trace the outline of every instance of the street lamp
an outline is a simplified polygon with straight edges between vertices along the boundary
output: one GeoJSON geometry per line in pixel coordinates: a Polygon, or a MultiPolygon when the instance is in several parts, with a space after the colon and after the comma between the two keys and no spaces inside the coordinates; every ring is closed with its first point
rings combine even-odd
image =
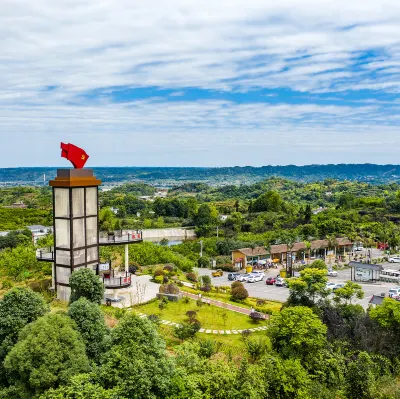
{"type": "Polygon", "coordinates": [[[200,240],[200,257],[202,257],[203,251],[203,242],[204,241],[200,240]]]}

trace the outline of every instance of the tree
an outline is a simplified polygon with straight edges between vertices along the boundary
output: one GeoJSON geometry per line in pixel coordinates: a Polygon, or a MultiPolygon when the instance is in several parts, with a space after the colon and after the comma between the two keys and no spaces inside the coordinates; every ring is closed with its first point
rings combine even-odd
{"type": "Polygon", "coordinates": [[[248,296],[249,295],[248,292],[244,286],[237,286],[231,289],[231,297],[233,301],[240,301],[245,300],[248,296]]]}
{"type": "Polygon", "coordinates": [[[98,363],[102,354],[107,350],[107,337],[108,329],[105,324],[104,317],[99,306],[84,297],[81,297],[70,305],[68,310],[68,314],[76,323],[78,330],[81,334],[86,347],[86,352],[89,359],[93,359],[97,363],[98,363]]]}
{"type": "Polygon", "coordinates": [[[268,191],[260,196],[252,203],[251,212],[263,212],[267,211],[278,212],[282,210],[284,204],[282,199],[280,195],[275,191],[268,191]]]}
{"type": "Polygon", "coordinates": [[[304,211],[304,223],[306,224],[310,224],[311,222],[312,213],[311,206],[310,204],[307,204],[304,211]]]}
{"type": "Polygon", "coordinates": [[[40,295],[27,288],[14,288],[5,294],[3,299],[0,302],[0,360],[3,360],[11,348],[17,341],[19,332],[28,324],[34,321],[49,311],[49,307],[40,295]]]}
{"type": "Polygon", "coordinates": [[[354,298],[361,299],[364,297],[364,293],[362,289],[361,285],[355,283],[351,281],[347,281],[344,287],[334,290],[333,295],[334,293],[334,301],[339,304],[345,303],[346,304],[351,304],[354,298]]]}
{"type": "Polygon", "coordinates": [[[272,315],[270,325],[267,331],[274,349],[278,351],[284,358],[295,357],[302,359],[312,355],[327,345],[326,336],[327,328],[313,312],[310,308],[298,306],[286,308],[279,313],[272,315]]]}
{"type": "Polygon", "coordinates": [[[202,204],[198,209],[197,215],[195,217],[194,221],[197,228],[196,230],[200,236],[206,236],[216,227],[217,223],[217,218],[218,214],[215,208],[206,204],[202,204]]]}
{"type": "Polygon", "coordinates": [[[316,299],[321,299],[328,296],[329,292],[326,288],[326,284],[329,280],[326,276],[326,270],[313,268],[307,268],[300,271],[300,278],[293,278],[288,280],[289,292],[288,304],[300,304],[310,306],[314,306],[316,299]]]}
{"type": "Polygon", "coordinates": [[[38,394],[50,388],[56,388],[60,385],[67,384],[71,377],[80,373],[89,371],[89,362],[85,352],[85,347],[81,337],[74,327],[74,323],[68,316],[60,314],[47,314],[27,326],[21,331],[18,342],[11,350],[5,359],[4,366],[10,377],[10,382],[24,386],[29,393],[38,394]]]}
{"type": "Polygon", "coordinates": [[[109,399],[125,399],[125,397],[121,396],[121,393],[115,390],[106,390],[98,384],[92,382],[89,374],[81,374],[71,378],[71,380],[67,386],[62,386],[56,389],[50,389],[41,395],[39,399],[109,399]]]}
{"type": "Polygon", "coordinates": [[[391,329],[396,332],[400,332],[400,303],[394,299],[390,298],[385,298],[381,305],[371,309],[369,313],[371,318],[372,318],[378,322],[380,326],[386,329],[391,329]]]}
{"type": "Polygon", "coordinates": [[[155,324],[148,320],[140,318],[133,314],[127,314],[113,330],[111,335],[112,347],[104,356],[100,366],[93,377],[95,381],[106,389],[116,389],[129,399],[150,399],[167,397],[170,390],[172,377],[174,373],[174,362],[167,356],[165,343],[158,333],[155,324]]]}
{"type": "Polygon", "coordinates": [[[82,297],[86,297],[89,301],[100,304],[103,299],[105,289],[103,284],[100,280],[91,270],[86,268],[82,268],[73,272],[70,277],[69,281],[71,288],[70,303],[75,301],[82,297]]]}

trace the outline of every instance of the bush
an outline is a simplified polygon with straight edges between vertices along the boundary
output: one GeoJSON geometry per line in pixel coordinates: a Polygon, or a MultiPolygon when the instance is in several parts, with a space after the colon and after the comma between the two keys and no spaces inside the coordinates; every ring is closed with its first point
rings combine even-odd
{"type": "Polygon", "coordinates": [[[207,268],[209,266],[210,262],[210,260],[208,256],[204,256],[199,258],[198,259],[197,263],[199,268],[207,268]]]}
{"type": "Polygon", "coordinates": [[[256,311],[249,313],[249,317],[254,321],[257,322],[261,320],[264,320],[264,317],[262,313],[256,311]]]}
{"type": "Polygon", "coordinates": [[[175,327],[174,330],[173,335],[182,341],[186,339],[194,337],[196,333],[200,330],[201,326],[200,322],[196,321],[192,323],[186,323],[175,327]]]}
{"type": "Polygon", "coordinates": [[[171,265],[165,265],[163,269],[165,271],[169,273],[171,273],[175,272],[175,268],[171,265]]]}
{"type": "Polygon", "coordinates": [[[188,274],[187,272],[186,277],[189,281],[196,282],[198,281],[197,275],[195,273],[191,272],[189,273],[188,274]]]}
{"type": "Polygon", "coordinates": [[[160,320],[159,316],[155,314],[152,314],[148,316],[148,319],[152,322],[158,325],[159,323],[160,325],[160,320]]]}
{"type": "Polygon", "coordinates": [[[235,266],[231,264],[222,264],[224,265],[220,265],[219,268],[224,271],[229,272],[235,272],[236,270],[235,266]]]}
{"type": "Polygon", "coordinates": [[[211,277],[207,275],[204,275],[200,277],[200,279],[203,285],[211,285],[211,277]]]}
{"type": "Polygon", "coordinates": [[[190,302],[190,298],[185,296],[182,298],[182,301],[184,304],[188,304],[190,302]]]}
{"type": "Polygon", "coordinates": [[[247,329],[245,331],[244,329],[241,333],[242,337],[245,338],[249,337],[251,335],[251,331],[247,329]]]}
{"type": "Polygon", "coordinates": [[[248,296],[249,295],[247,290],[243,287],[238,286],[238,287],[233,288],[231,291],[231,297],[233,301],[240,301],[245,300],[248,296]]]}
{"type": "Polygon", "coordinates": [[[201,287],[200,286],[200,290],[207,293],[211,291],[211,287],[210,285],[206,285],[201,287]]]}
{"type": "Polygon", "coordinates": [[[244,289],[244,286],[242,282],[238,281],[234,281],[231,285],[231,289],[233,289],[237,287],[243,287],[244,289]]]}
{"type": "Polygon", "coordinates": [[[6,279],[2,281],[2,285],[1,288],[4,289],[8,289],[12,288],[13,284],[11,280],[6,279]]]}
{"type": "Polygon", "coordinates": [[[197,311],[191,310],[190,310],[186,312],[186,316],[188,316],[189,320],[189,322],[194,322],[195,319],[197,314],[197,311]]]}
{"type": "Polygon", "coordinates": [[[206,341],[201,341],[199,342],[199,346],[198,355],[201,357],[205,358],[209,358],[213,355],[218,352],[219,348],[222,344],[212,340],[204,340],[206,341]]]}
{"type": "Polygon", "coordinates": [[[153,277],[156,278],[158,276],[164,276],[165,274],[165,272],[164,271],[160,269],[156,269],[153,274],[153,277]]]}
{"type": "Polygon", "coordinates": [[[90,301],[95,303],[100,304],[103,299],[105,289],[103,284],[99,278],[93,272],[93,271],[87,268],[83,268],[73,272],[70,277],[69,281],[71,289],[70,304],[82,297],[86,298],[90,301]]]}
{"type": "Polygon", "coordinates": [[[258,340],[250,339],[246,340],[245,343],[246,349],[252,360],[256,360],[260,358],[265,352],[266,350],[266,346],[265,341],[260,338],[258,340]]]}
{"type": "Polygon", "coordinates": [[[256,304],[258,306],[264,306],[266,304],[266,300],[262,299],[257,299],[256,304]]]}
{"type": "Polygon", "coordinates": [[[159,275],[157,276],[153,279],[155,283],[162,284],[164,281],[164,276],[159,275]]]}
{"type": "Polygon", "coordinates": [[[314,261],[308,266],[306,267],[310,268],[323,269],[327,269],[327,267],[326,263],[322,260],[319,259],[314,261]]]}
{"type": "Polygon", "coordinates": [[[203,306],[203,303],[201,299],[199,299],[196,301],[196,305],[199,307],[203,306]]]}
{"type": "Polygon", "coordinates": [[[178,295],[180,291],[177,285],[173,283],[168,283],[170,284],[165,284],[161,285],[159,289],[159,293],[166,294],[178,295]]]}

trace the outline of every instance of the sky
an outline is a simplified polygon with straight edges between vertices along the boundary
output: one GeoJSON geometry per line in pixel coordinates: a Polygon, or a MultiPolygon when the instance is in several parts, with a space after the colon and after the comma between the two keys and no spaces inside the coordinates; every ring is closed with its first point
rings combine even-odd
{"type": "Polygon", "coordinates": [[[87,166],[224,166],[347,163],[399,164],[400,155],[400,1],[396,0],[136,0],[1,0],[0,8],[0,167],[39,166],[68,166],[60,156],[60,141],[72,143],[85,149],[90,156],[87,166]]]}

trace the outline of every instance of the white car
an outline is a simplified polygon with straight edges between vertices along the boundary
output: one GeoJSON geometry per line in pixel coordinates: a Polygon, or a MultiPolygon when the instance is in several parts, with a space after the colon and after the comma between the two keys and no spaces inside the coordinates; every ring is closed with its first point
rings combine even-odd
{"type": "Polygon", "coordinates": [[[336,287],[336,283],[328,283],[327,282],[326,287],[328,290],[332,290],[336,287]]]}
{"type": "Polygon", "coordinates": [[[331,270],[332,271],[328,271],[328,276],[333,277],[337,277],[338,274],[337,271],[331,270]]]}
{"type": "Polygon", "coordinates": [[[400,263],[400,256],[396,255],[397,256],[393,256],[389,258],[389,262],[392,263],[400,263]]]}
{"type": "Polygon", "coordinates": [[[258,273],[251,273],[247,279],[247,282],[251,283],[259,281],[262,281],[262,276],[258,273]]]}
{"type": "Polygon", "coordinates": [[[244,274],[240,275],[239,277],[237,277],[236,281],[244,282],[247,281],[250,276],[250,274],[244,274]]]}
{"type": "Polygon", "coordinates": [[[400,287],[396,287],[389,290],[389,296],[390,298],[397,297],[400,293],[400,287]]]}

